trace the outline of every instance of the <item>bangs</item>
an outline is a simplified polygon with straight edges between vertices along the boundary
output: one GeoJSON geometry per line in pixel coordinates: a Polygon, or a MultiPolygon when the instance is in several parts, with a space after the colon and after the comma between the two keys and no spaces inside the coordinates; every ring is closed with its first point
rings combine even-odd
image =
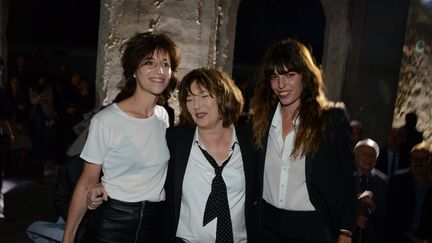
{"type": "Polygon", "coordinates": [[[179,63],[180,54],[175,43],[167,36],[163,34],[144,33],[143,35],[145,38],[133,43],[130,47],[130,51],[136,53],[131,55],[135,57],[135,61],[139,62],[143,59],[147,59],[152,57],[154,53],[163,52],[161,53],[166,53],[170,60],[171,68],[174,71],[176,71],[179,63]]]}
{"type": "Polygon", "coordinates": [[[286,48],[285,48],[278,50],[274,50],[268,57],[267,64],[264,68],[264,73],[265,77],[268,77],[276,73],[279,74],[285,74],[291,71],[298,71],[298,65],[295,65],[294,58],[290,53],[284,53],[286,52],[286,48]]]}
{"type": "Polygon", "coordinates": [[[201,90],[206,89],[213,98],[213,94],[212,79],[204,72],[197,72],[189,78],[185,84],[187,88],[186,88],[188,93],[190,93],[194,95],[198,95],[193,93],[192,93],[190,88],[193,82],[194,84],[194,81],[201,90]]]}

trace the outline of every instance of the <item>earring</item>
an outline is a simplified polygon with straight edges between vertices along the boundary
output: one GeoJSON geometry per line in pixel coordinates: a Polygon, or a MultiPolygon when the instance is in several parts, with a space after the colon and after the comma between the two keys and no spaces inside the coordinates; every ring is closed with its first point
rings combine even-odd
{"type": "Polygon", "coordinates": [[[136,79],[136,75],[134,73],[133,78],[136,79]]]}

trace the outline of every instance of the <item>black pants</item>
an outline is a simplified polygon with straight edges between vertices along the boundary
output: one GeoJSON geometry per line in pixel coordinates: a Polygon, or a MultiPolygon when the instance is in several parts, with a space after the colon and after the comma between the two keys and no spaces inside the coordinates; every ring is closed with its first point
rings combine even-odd
{"type": "Polygon", "coordinates": [[[90,218],[88,229],[84,238],[84,242],[125,243],[152,243],[161,242],[163,237],[162,232],[163,232],[164,202],[150,202],[146,201],[133,203],[124,202],[110,198],[107,202],[105,202],[94,212],[90,218]]]}
{"type": "Polygon", "coordinates": [[[316,211],[290,211],[277,208],[269,204],[263,200],[260,229],[259,231],[258,242],[275,243],[283,243],[287,242],[292,243],[325,243],[336,242],[336,239],[332,239],[330,232],[316,211]]]}

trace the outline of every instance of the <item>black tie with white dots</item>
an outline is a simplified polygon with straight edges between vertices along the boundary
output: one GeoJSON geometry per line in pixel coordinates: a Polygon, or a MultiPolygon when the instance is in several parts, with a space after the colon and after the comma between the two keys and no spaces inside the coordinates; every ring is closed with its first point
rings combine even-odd
{"type": "MultiPolygon", "coordinates": [[[[211,155],[206,151],[199,146],[200,149],[205,157],[208,161],[213,167],[215,171],[215,176],[212,181],[212,187],[211,192],[207,200],[203,220],[203,226],[207,225],[210,222],[217,217],[216,236],[216,243],[234,243],[233,237],[232,224],[230,215],[230,211],[227,194],[227,188],[222,176],[222,172],[224,168],[231,158],[232,154],[225,160],[221,166],[219,166],[211,155]]],[[[232,148],[234,148],[234,144],[232,148]]]]}

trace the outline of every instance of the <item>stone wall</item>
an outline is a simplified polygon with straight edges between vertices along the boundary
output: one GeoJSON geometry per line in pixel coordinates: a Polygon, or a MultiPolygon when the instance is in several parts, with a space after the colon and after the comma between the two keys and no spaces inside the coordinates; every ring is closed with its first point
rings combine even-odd
{"type": "Polygon", "coordinates": [[[343,83],[342,98],[346,105],[351,119],[356,119],[363,123],[364,136],[372,138],[380,143],[384,143],[389,129],[392,124],[398,84],[406,24],[410,0],[357,0],[351,2],[349,18],[351,37],[349,41],[348,57],[346,63],[345,79],[343,83]]]}
{"type": "MultiPolygon", "coordinates": [[[[170,32],[178,41],[182,50],[182,59],[179,69],[180,78],[193,68],[205,66],[220,68],[230,73],[232,69],[233,49],[235,37],[236,16],[240,0],[215,0],[209,1],[199,0],[102,0],[101,5],[97,67],[96,76],[96,104],[110,104],[118,91],[116,85],[122,80],[122,71],[119,63],[120,58],[119,47],[131,36],[137,32],[153,31],[160,32],[170,32]]],[[[174,105],[175,110],[178,105],[174,105]]],[[[175,96],[173,101],[175,103],[175,96]]]]}
{"type": "Polygon", "coordinates": [[[343,83],[345,78],[345,69],[348,53],[348,49],[351,38],[350,28],[348,16],[350,1],[343,1],[321,0],[322,5],[326,16],[326,25],[324,45],[324,50],[322,62],[323,71],[325,75],[325,82],[327,94],[331,100],[338,101],[342,100],[343,83]]]}
{"type": "Polygon", "coordinates": [[[414,112],[418,115],[418,122],[417,126],[418,130],[423,132],[424,139],[432,143],[432,46],[432,1],[412,0],[409,13],[402,58],[399,84],[393,120],[393,126],[404,126],[405,113],[414,112]]]}

